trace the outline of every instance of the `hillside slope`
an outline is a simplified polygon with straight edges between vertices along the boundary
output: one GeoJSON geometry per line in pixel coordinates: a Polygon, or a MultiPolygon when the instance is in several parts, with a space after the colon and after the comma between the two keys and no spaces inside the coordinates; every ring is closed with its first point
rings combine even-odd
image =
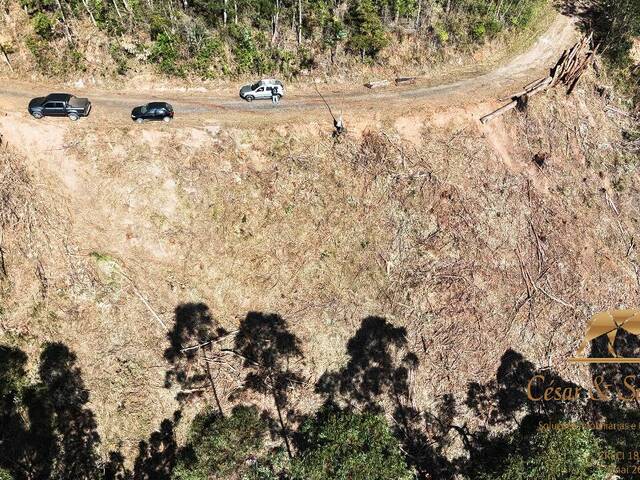
{"type": "MultiPolygon", "coordinates": [[[[429,411],[445,393],[464,398],[468,382],[489,380],[507,348],[518,350],[537,365],[552,365],[577,382],[585,373],[563,361],[577,345],[587,316],[612,304],[634,305],[638,290],[637,261],[632,239],[637,229],[637,166],[623,139],[624,117],[608,117],[603,111],[606,100],[596,95],[590,79],[569,99],[557,91],[533,101],[526,117],[514,114],[485,128],[477,124],[478,107],[435,114],[414,112],[336,144],[314,126],[247,130],[217,125],[137,125],[90,122],[37,122],[12,113],[0,118],[6,159],[21,165],[9,171],[27,171],[31,192],[20,198],[13,174],[6,176],[2,196],[27,209],[17,217],[35,220],[3,223],[3,248],[8,280],[3,282],[2,340],[21,347],[35,358],[42,340],[62,341],[77,354],[105,450],[120,447],[131,460],[139,440],[179,406],[173,399],[181,387],[164,388],[168,331],[174,328],[180,307],[191,302],[206,304],[217,325],[233,332],[250,311],[279,313],[300,340],[304,357],[300,367],[307,381],[289,394],[291,409],[306,412],[323,399],[313,394],[315,380],[345,364],[345,345],[368,315],[380,315],[407,329],[405,349],[415,352],[420,362],[412,376],[413,402],[429,411]],[[531,162],[540,151],[551,155],[542,169],[531,162]]],[[[226,410],[237,401],[249,401],[271,410],[268,398],[244,393],[238,398],[238,374],[220,371],[220,398],[226,410]]]]}

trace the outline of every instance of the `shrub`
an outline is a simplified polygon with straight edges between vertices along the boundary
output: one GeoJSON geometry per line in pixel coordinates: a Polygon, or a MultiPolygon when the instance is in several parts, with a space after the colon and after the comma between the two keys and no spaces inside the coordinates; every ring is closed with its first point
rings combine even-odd
{"type": "Polygon", "coordinates": [[[179,55],[176,38],[173,35],[165,33],[159,33],[151,49],[150,60],[158,63],[159,70],[163,73],[171,75],[183,75],[182,68],[177,64],[179,55]]]}
{"type": "Polygon", "coordinates": [[[445,28],[441,25],[437,25],[435,28],[435,32],[436,38],[437,38],[440,45],[446,45],[449,40],[449,34],[445,28]]]}
{"type": "Polygon", "coordinates": [[[13,480],[13,476],[6,470],[0,468],[0,480],[13,480]]]}
{"type": "Polygon", "coordinates": [[[474,39],[478,40],[482,40],[484,37],[486,33],[486,28],[484,24],[485,23],[479,23],[473,28],[472,33],[472,35],[474,39]]]}
{"type": "Polygon", "coordinates": [[[262,62],[261,55],[257,48],[251,32],[249,28],[245,26],[240,27],[233,24],[228,31],[235,44],[232,50],[236,63],[236,69],[238,73],[243,73],[260,70],[262,66],[262,62]]]}
{"type": "Polygon", "coordinates": [[[44,39],[51,39],[53,36],[53,23],[51,19],[47,14],[41,12],[37,12],[32,19],[32,23],[35,33],[39,36],[44,39]]]}
{"type": "Polygon", "coordinates": [[[224,50],[222,44],[218,38],[210,37],[203,42],[202,46],[198,49],[194,59],[191,65],[191,69],[203,78],[211,78],[215,77],[217,72],[222,73],[226,72],[228,69],[224,55],[224,50]]]}
{"type": "Polygon", "coordinates": [[[127,57],[118,43],[111,43],[109,49],[110,54],[116,64],[116,71],[118,75],[125,75],[128,69],[127,57]]]}
{"type": "Polygon", "coordinates": [[[249,470],[248,459],[255,458],[262,448],[267,428],[266,422],[261,419],[255,407],[238,406],[233,409],[232,414],[228,417],[222,417],[215,411],[210,408],[196,416],[191,426],[187,447],[182,451],[172,478],[176,480],[206,480],[210,478],[228,478],[234,471],[236,476],[249,470]]]}
{"type": "Polygon", "coordinates": [[[297,480],[409,480],[413,478],[413,474],[406,464],[397,441],[385,420],[382,416],[368,413],[358,414],[346,411],[332,411],[322,410],[316,417],[304,423],[300,430],[303,447],[293,466],[293,478],[297,480]]]}

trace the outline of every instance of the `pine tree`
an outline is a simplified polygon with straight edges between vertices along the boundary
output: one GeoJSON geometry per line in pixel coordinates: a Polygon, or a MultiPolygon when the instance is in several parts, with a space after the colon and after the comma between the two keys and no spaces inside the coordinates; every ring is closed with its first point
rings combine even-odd
{"type": "Polygon", "coordinates": [[[389,43],[380,18],[375,9],[372,0],[355,0],[350,9],[347,23],[351,25],[351,37],[349,41],[349,45],[352,50],[359,52],[363,61],[366,55],[374,56],[389,43]]]}
{"type": "Polygon", "coordinates": [[[296,480],[410,480],[414,478],[413,473],[407,466],[397,439],[393,435],[383,416],[370,413],[361,414],[348,411],[337,411],[330,409],[323,409],[304,423],[300,430],[300,451],[292,467],[292,478],[296,480]]]}

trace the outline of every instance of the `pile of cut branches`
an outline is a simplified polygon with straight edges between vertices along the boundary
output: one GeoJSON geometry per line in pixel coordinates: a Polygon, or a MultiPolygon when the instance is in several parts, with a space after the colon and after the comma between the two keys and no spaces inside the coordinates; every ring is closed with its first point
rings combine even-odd
{"type": "Polygon", "coordinates": [[[561,84],[567,86],[567,95],[571,94],[581,76],[592,63],[598,50],[598,46],[594,46],[593,41],[593,32],[589,35],[585,36],[570,49],[564,51],[557,63],[550,71],[549,75],[539,79],[527,85],[520,91],[510,96],[511,102],[480,119],[481,123],[486,123],[499,116],[516,107],[523,108],[527,105],[529,99],[532,95],[561,84]]]}

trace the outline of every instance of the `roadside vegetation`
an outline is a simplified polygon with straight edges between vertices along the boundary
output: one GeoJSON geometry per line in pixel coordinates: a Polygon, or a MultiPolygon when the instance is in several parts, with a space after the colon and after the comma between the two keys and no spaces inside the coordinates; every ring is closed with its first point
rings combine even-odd
{"type": "MultiPolygon", "coordinates": [[[[27,47],[38,69],[51,76],[63,76],[70,71],[81,72],[86,66],[88,57],[107,47],[113,71],[100,73],[123,75],[143,64],[154,65],[159,73],[171,76],[209,79],[250,74],[278,74],[288,78],[313,71],[323,73],[332,68],[339,72],[358,62],[371,63],[388,47],[397,53],[400,45],[404,62],[408,64],[425,64],[437,61],[453,51],[468,51],[501,34],[511,34],[529,27],[548,4],[546,0],[319,0],[166,0],[144,1],[122,0],[73,0],[61,2],[53,0],[19,0],[21,9],[28,15],[27,35],[5,42],[5,52],[27,47]],[[86,43],[92,31],[107,39],[108,44],[89,49],[86,43]]],[[[7,12],[16,7],[15,0],[1,0],[0,5],[7,12]]]]}
{"type": "Polygon", "coordinates": [[[587,30],[593,30],[595,34],[595,39],[601,46],[602,56],[609,71],[611,81],[618,91],[631,98],[636,105],[640,102],[640,71],[638,65],[639,58],[636,44],[640,30],[640,0],[596,0],[587,4],[587,9],[582,12],[582,29],[587,30]]]}

